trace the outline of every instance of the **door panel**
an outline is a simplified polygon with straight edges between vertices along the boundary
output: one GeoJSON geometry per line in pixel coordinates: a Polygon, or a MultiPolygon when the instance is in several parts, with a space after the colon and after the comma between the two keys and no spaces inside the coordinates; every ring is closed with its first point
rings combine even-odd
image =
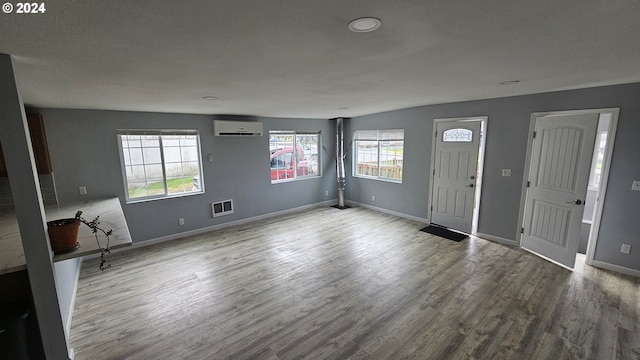
{"type": "Polygon", "coordinates": [[[436,122],[435,162],[434,166],[432,199],[431,223],[468,233],[472,232],[473,210],[475,198],[475,188],[480,138],[481,123],[478,121],[436,122]]]}
{"type": "Polygon", "coordinates": [[[599,114],[585,114],[581,115],[552,116],[537,118],[535,127],[536,137],[533,143],[529,179],[529,185],[525,207],[522,246],[531,251],[569,267],[573,268],[577,251],[581,221],[588,184],[588,180],[599,114]]]}

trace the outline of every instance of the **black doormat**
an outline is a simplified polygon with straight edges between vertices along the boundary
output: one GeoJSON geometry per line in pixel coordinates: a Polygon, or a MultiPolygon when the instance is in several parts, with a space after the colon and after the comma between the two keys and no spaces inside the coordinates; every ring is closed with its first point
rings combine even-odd
{"type": "Polygon", "coordinates": [[[435,235],[441,237],[457,242],[466,239],[468,235],[452,231],[442,227],[430,225],[419,230],[421,231],[435,235]]]}

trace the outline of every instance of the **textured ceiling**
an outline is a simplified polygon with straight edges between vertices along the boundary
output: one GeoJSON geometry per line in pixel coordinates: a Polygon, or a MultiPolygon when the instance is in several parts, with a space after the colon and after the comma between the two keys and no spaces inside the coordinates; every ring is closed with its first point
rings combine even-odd
{"type": "Polygon", "coordinates": [[[328,118],[360,115],[420,105],[488,98],[640,81],[640,0],[538,0],[534,1],[478,0],[307,0],[111,1],[47,1],[45,14],[0,14],[0,52],[12,55],[24,103],[32,106],[210,114],[231,114],[307,118],[328,118]],[[348,21],[365,15],[381,18],[383,27],[373,33],[353,33],[347,30],[348,21]],[[516,79],[522,82],[504,87],[498,83],[516,79]],[[203,96],[217,96],[217,101],[202,100],[203,96]]]}

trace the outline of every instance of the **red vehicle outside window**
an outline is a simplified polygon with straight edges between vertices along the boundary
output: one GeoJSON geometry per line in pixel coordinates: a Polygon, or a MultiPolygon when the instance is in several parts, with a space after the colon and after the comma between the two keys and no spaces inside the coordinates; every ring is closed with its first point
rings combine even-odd
{"type": "Polygon", "coordinates": [[[306,156],[301,146],[296,146],[296,153],[294,159],[293,147],[288,147],[276,150],[272,152],[270,157],[271,165],[271,179],[272,181],[292,179],[302,176],[307,176],[309,172],[306,156]]]}

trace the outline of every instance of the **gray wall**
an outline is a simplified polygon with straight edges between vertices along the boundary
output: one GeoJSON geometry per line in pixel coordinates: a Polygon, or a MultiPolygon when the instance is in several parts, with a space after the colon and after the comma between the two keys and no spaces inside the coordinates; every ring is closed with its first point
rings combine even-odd
{"type": "Polygon", "coordinates": [[[267,214],[336,198],[335,171],[333,164],[335,124],[329,120],[286,119],[276,118],[251,118],[263,122],[266,134],[261,137],[214,137],[213,132],[213,116],[176,114],[83,110],[47,109],[34,109],[43,114],[53,169],[56,175],[56,185],[59,202],[63,204],[91,198],[120,197],[134,243],[149,240],[232,221],[267,214]],[[125,205],[124,189],[116,135],[116,130],[121,128],[178,129],[182,128],[199,129],[202,150],[205,194],[165,199],[125,205]],[[270,184],[268,130],[321,130],[323,144],[328,151],[321,154],[322,168],[322,177],[277,184],[270,184]],[[235,214],[213,218],[211,212],[211,202],[233,198],[235,214]],[[87,186],[88,195],[79,195],[78,186],[87,186]],[[214,154],[214,162],[207,162],[207,154],[214,154]],[[185,226],[178,225],[178,218],[185,218],[185,226]],[[325,196],[325,191],[329,191],[329,196],[325,196]]]}
{"type": "Polygon", "coordinates": [[[640,212],[640,192],[630,191],[632,181],[640,178],[640,83],[614,86],[475,101],[417,107],[353,118],[349,122],[345,137],[349,142],[353,130],[370,129],[405,128],[404,177],[402,184],[391,183],[352,177],[350,165],[347,174],[347,199],[425,219],[427,214],[433,119],[459,117],[488,116],[487,137],[482,195],[479,218],[478,232],[512,240],[517,238],[519,229],[518,218],[526,152],[526,146],[531,113],[535,112],[617,107],[621,108],[610,175],[595,260],[634,269],[640,271],[640,223],[637,219],[640,212]],[[632,244],[631,254],[627,255],[619,252],[622,243],[632,244]],[[512,177],[501,177],[502,168],[512,168],[512,177]],[[376,195],[376,202],[371,202],[371,195],[376,195]]]}
{"type": "MultiPolygon", "coordinates": [[[[607,194],[598,245],[595,256],[596,260],[640,271],[640,223],[636,220],[640,209],[640,192],[630,191],[631,181],[640,178],[640,93],[640,83],[615,86],[418,107],[353,118],[346,122],[345,135],[348,144],[354,129],[405,128],[405,159],[403,184],[398,184],[351,177],[350,152],[347,159],[347,199],[420,218],[427,217],[432,125],[435,118],[488,116],[486,155],[478,232],[515,241],[519,229],[518,218],[528,130],[531,113],[545,111],[617,107],[621,109],[607,194]],[[632,244],[631,254],[627,255],[618,252],[622,243],[632,244]],[[502,168],[512,169],[512,177],[501,177],[502,168]],[[377,195],[373,203],[370,195],[377,195]]],[[[210,153],[216,157],[213,163],[204,162],[205,194],[172,199],[167,199],[123,206],[134,241],[148,240],[231,221],[261,215],[336,198],[334,160],[334,122],[330,120],[262,118],[266,130],[321,130],[326,151],[322,153],[323,178],[271,185],[269,179],[268,138],[235,138],[213,137],[212,123],[214,116],[81,110],[39,109],[44,117],[56,182],[59,201],[65,203],[84,199],[78,192],[78,185],[87,186],[91,198],[118,196],[124,202],[124,193],[115,133],[116,128],[200,128],[203,158],[210,153]],[[235,214],[214,219],[211,215],[210,202],[234,198],[235,214]],[[179,217],[185,217],[185,226],[178,226],[179,217]]]]}

